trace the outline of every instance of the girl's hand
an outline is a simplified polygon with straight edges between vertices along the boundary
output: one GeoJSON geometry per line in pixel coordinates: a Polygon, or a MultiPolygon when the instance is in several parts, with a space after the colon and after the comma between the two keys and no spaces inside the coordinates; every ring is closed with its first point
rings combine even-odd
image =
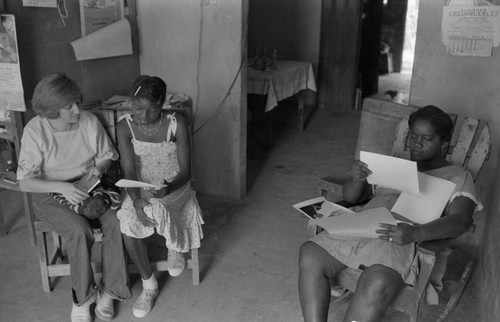
{"type": "Polygon", "coordinates": [[[166,186],[159,189],[148,189],[148,190],[153,198],[162,198],[169,194],[171,192],[170,183],[165,180],[163,184],[166,185],[166,186]]]}
{"type": "Polygon", "coordinates": [[[416,241],[416,234],[418,230],[418,226],[416,226],[406,223],[399,223],[398,225],[394,225],[383,223],[378,224],[383,229],[378,229],[375,231],[379,236],[380,239],[383,239],[398,245],[405,245],[416,241]]]}
{"type": "Polygon", "coordinates": [[[158,224],[155,219],[148,217],[144,211],[144,207],[151,206],[151,205],[148,201],[141,198],[137,198],[133,203],[134,207],[136,211],[136,215],[140,222],[146,227],[156,227],[158,224]]]}
{"type": "Polygon", "coordinates": [[[74,205],[77,205],[89,197],[88,193],[82,190],[72,183],[68,182],[61,182],[61,188],[59,189],[59,193],[60,193],[64,196],[67,201],[74,205]]]}
{"type": "Polygon", "coordinates": [[[365,181],[368,176],[372,174],[371,170],[368,168],[367,164],[359,160],[357,160],[352,163],[351,170],[351,175],[354,181],[365,181]]]}

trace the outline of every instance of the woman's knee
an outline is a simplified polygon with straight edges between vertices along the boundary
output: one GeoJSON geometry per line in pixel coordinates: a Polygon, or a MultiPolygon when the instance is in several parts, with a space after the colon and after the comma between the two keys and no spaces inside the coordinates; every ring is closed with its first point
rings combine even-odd
{"type": "Polygon", "coordinates": [[[316,248],[320,247],[313,242],[307,241],[300,246],[299,253],[299,268],[302,270],[308,270],[316,268],[319,266],[320,259],[317,254],[318,252],[316,248]]]}
{"type": "Polygon", "coordinates": [[[361,292],[372,304],[379,305],[388,305],[401,289],[404,285],[401,275],[396,271],[388,267],[377,264],[369,267],[362,273],[358,281],[356,292],[361,292]]]}

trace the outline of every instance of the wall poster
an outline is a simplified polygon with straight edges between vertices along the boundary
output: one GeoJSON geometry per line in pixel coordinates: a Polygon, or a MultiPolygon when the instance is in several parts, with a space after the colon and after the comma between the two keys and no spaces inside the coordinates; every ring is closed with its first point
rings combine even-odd
{"type": "Polygon", "coordinates": [[[16,28],[14,15],[2,14],[0,16],[1,23],[0,24],[0,110],[26,111],[26,108],[24,98],[24,91],[22,83],[18,50],[16,28]]]}
{"type": "Polygon", "coordinates": [[[492,55],[493,47],[498,47],[500,43],[500,6],[467,6],[457,5],[455,6],[443,6],[442,29],[442,39],[443,43],[447,48],[448,53],[452,55],[463,56],[480,56],[487,57],[492,55]]]}
{"type": "Polygon", "coordinates": [[[111,24],[123,18],[124,18],[124,4],[123,0],[80,0],[80,5],[81,27],[82,37],[111,24]]]}

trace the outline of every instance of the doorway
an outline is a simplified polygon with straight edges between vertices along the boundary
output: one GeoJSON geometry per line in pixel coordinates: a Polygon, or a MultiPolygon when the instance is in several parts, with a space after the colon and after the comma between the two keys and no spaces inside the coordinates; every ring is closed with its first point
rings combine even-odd
{"type": "Polygon", "coordinates": [[[378,76],[374,79],[376,86],[366,93],[363,87],[364,97],[370,96],[379,99],[392,101],[401,104],[409,105],[410,91],[417,26],[419,0],[387,0],[379,1],[377,0],[381,10],[381,16],[379,44],[378,71],[378,76]]]}

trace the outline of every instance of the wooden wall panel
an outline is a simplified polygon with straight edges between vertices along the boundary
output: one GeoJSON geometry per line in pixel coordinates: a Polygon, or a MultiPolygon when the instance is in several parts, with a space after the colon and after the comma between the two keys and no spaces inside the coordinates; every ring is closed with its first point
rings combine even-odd
{"type": "Polygon", "coordinates": [[[362,1],[342,0],[322,0],[322,13],[320,47],[320,53],[318,77],[318,83],[319,107],[337,110],[350,110],[354,108],[356,99],[356,91],[358,80],[358,46],[360,34],[360,22],[362,1]]]}

